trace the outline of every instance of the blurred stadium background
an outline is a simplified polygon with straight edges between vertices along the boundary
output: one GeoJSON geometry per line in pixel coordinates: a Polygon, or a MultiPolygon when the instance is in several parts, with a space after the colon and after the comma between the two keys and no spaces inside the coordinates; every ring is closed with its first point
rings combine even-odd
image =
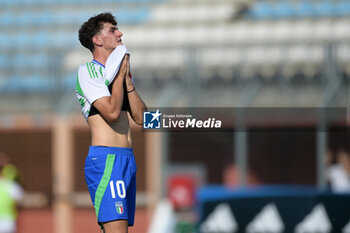
{"type": "MultiPolygon", "coordinates": [[[[90,140],[89,132],[75,96],[77,66],[91,60],[91,55],[79,44],[77,32],[81,24],[94,14],[107,11],[116,15],[119,29],[124,33],[123,41],[131,52],[132,73],[138,90],[148,106],[157,107],[285,108],[343,108],[345,113],[350,105],[350,0],[127,0],[14,0],[0,2],[0,150],[9,153],[22,175],[22,184],[26,192],[19,214],[19,233],[56,233],[99,232],[85,184],[83,168],[90,140]]],[[[321,189],[326,187],[324,157],[327,148],[334,152],[340,149],[350,150],[350,135],[345,124],[332,126],[334,130],[327,131],[327,122],[307,122],[301,125],[290,119],[277,124],[273,121],[261,126],[246,124],[241,132],[230,129],[215,133],[145,133],[133,126],[134,149],[138,166],[137,203],[136,225],[130,232],[151,232],[161,232],[157,223],[170,221],[162,218],[152,222],[157,204],[168,195],[170,184],[182,183],[197,191],[203,188],[211,189],[205,194],[223,191],[209,188],[215,183],[227,187],[253,185],[304,185],[321,189]]],[[[176,210],[177,222],[174,232],[198,232],[203,215],[191,201],[179,200],[180,209],[176,210]]]]}

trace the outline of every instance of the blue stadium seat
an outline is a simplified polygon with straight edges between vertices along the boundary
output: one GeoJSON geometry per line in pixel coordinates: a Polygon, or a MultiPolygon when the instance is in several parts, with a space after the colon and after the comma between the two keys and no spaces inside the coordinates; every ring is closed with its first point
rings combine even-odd
{"type": "Polygon", "coordinates": [[[333,2],[327,1],[328,0],[323,0],[321,1],[317,1],[315,4],[316,13],[318,17],[331,17],[336,15],[335,10],[333,2]]]}
{"type": "Polygon", "coordinates": [[[49,35],[49,39],[47,44],[45,45],[51,48],[70,48],[75,47],[78,43],[78,37],[76,33],[72,34],[70,34],[62,32],[59,32],[49,35]]]}
{"type": "Polygon", "coordinates": [[[18,76],[14,76],[10,77],[6,76],[8,77],[4,77],[4,81],[1,86],[2,91],[3,93],[7,93],[19,91],[18,80],[19,80],[18,76]]]}
{"type": "Polygon", "coordinates": [[[5,33],[1,35],[0,38],[0,48],[2,49],[6,49],[4,50],[8,49],[9,44],[8,42],[12,40],[10,35],[9,34],[5,34],[5,33]]]}
{"type": "Polygon", "coordinates": [[[107,3],[154,3],[168,1],[170,0],[12,0],[10,1],[0,1],[0,6],[3,7],[9,7],[21,5],[21,6],[26,5],[41,5],[39,6],[47,5],[68,4],[91,4],[102,3],[100,4],[107,3]]]}
{"type": "Polygon", "coordinates": [[[6,26],[12,23],[14,19],[12,16],[12,13],[8,12],[4,12],[6,13],[0,14],[0,26],[6,26]]]}
{"type": "Polygon", "coordinates": [[[350,16],[350,1],[346,0],[333,1],[331,0],[321,0],[317,1],[307,0],[302,0],[294,2],[287,0],[283,0],[277,1],[273,4],[270,2],[261,0],[254,3],[250,11],[249,16],[254,19],[272,19],[295,18],[313,18],[336,17],[343,17],[350,16]]]}
{"type": "Polygon", "coordinates": [[[315,6],[314,4],[308,1],[302,1],[295,5],[296,9],[295,12],[297,17],[299,18],[312,17],[310,18],[315,17],[317,16],[315,6]]]}
{"type": "Polygon", "coordinates": [[[29,57],[31,65],[31,68],[39,70],[46,69],[44,68],[49,69],[50,59],[52,59],[52,57],[48,57],[48,55],[47,54],[37,53],[38,54],[34,54],[29,57]]]}
{"type": "Polygon", "coordinates": [[[15,0],[13,1],[0,1],[0,6],[3,7],[8,7],[17,5],[19,3],[15,0]]]}
{"type": "Polygon", "coordinates": [[[336,3],[335,2],[335,6],[334,7],[338,17],[350,16],[350,1],[344,0],[342,1],[340,1],[336,3]]]}
{"type": "Polygon", "coordinates": [[[293,12],[293,8],[290,4],[289,2],[285,1],[281,1],[277,3],[272,7],[273,13],[273,17],[278,19],[285,18],[289,18],[295,16],[295,13],[293,12]]]}
{"type": "Polygon", "coordinates": [[[64,77],[62,77],[60,85],[62,88],[67,90],[68,89],[70,90],[75,89],[76,82],[76,78],[77,74],[75,70],[74,72],[70,72],[64,75],[64,77]]]}
{"type": "Polygon", "coordinates": [[[251,15],[253,19],[264,19],[271,18],[271,17],[273,13],[272,8],[271,10],[271,5],[265,2],[261,1],[254,4],[252,9],[251,10],[251,15]]]}
{"type": "Polygon", "coordinates": [[[46,31],[41,31],[32,36],[32,45],[34,49],[35,49],[49,48],[51,43],[50,44],[49,35],[46,31]]]}
{"type": "Polygon", "coordinates": [[[49,69],[49,64],[50,58],[47,54],[41,53],[34,53],[36,54],[30,53],[18,53],[10,58],[9,61],[9,65],[10,63],[12,67],[16,67],[16,69],[20,70],[24,70],[28,72],[32,71],[45,69],[49,69]]]}
{"type": "Polygon", "coordinates": [[[8,56],[4,54],[0,54],[0,68],[3,69],[7,68],[9,64],[9,58],[8,56]]]}
{"type": "Polygon", "coordinates": [[[6,76],[4,74],[0,74],[0,91],[3,92],[4,92],[5,88],[7,85],[8,80],[6,76]]]}
{"type": "Polygon", "coordinates": [[[30,12],[26,12],[22,13],[17,13],[14,15],[15,19],[15,20],[12,21],[17,25],[19,25],[23,27],[26,27],[32,24],[32,20],[33,14],[30,12]]]}
{"type": "Polygon", "coordinates": [[[27,78],[28,79],[23,79],[23,84],[27,84],[28,85],[24,86],[24,90],[32,91],[37,92],[48,92],[52,90],[53,86],[53,81],[54,81],[53,77],[48,77],[43,75],[33,74],[25,78],[27,78]]]}
{"type": "Polygon", "coordinates": [[[40,26],[53,24],[54,22],[53,13],[49,11],[44,11],[42,12],[41,12],[32,16],[31,21],[32,24],[35,25],[40,26]]]}
{"type": "MultiPolygon", "coordinates": [[[[9,76],[5,71],[0,74],[0,90],[6,92],[40,92],[52,90],[56,78],[44,75],[50,72],[51,66],[60,66],[63,61],[63,54],[69,49],[80,47],[76,30],[72,31],[72,27],[76,28],[95,13],[100,13],[105,7],[102,3],[115,4],[119,4],[117,8],[106,9],[112,11],[116,10],[117,21],[124,24],[138,24],[146,22],[150,19],[150,14],[152,7],[152,3],[164,2],[170,0],[12,0],[10,1],[0,1],[0,7],[3,9],[0,15],[0,27],[4,29],[0,39],[0,69],[10,68],[16,71],[9,76]],[[75,7],[79,5],[84,6],[84,10],[72,12],[70,5],[75,7]],[[53,54],[49,51],[62,51],[62,54],[53,54]],[[135,7],[135,3],[145,3],[143,5],[135,7]]],[[[63,78],[55,83],[65,88],[75,88],[75,71],[71,73],[63,74],[63,78]]]]}
{"type": "Polygon", "coordinates": [[[125,23],[134,24],[143,23],[149,20],[150,18],[150,10],[146,8],[139,8],[135,10],[126,10],[115,12],[115,15],[118,21],[118,22],[125,23]]]}
{"type": "Polygon", "coordinates": [[[12,55],[11,63],[13,67],[17,67],[17,69],[22,70],[23,70],[27,69],[29,65],[26,60],[25,55],[21,54],[17,54],[13,56],[12,55]]]}
{"type": "Polygon", "coordinates": [[[20,93],[27,92],[48,92],[52,90],[53,86],[53,78],[50,78],[45,76],[41,74],[34,74],[30,73],[28,74],[16,75],[11,77],[7,77],[7,81],[3,83],[1,87],[2,91],[7,92],[22,92],[20,93]]]}
{"type": "MultiPolygon", "coordinates": [[[[95,14],[101,13],[99,11],[97,12],[85,11],[73,13],[69,11],[59,12],[53,12],[50,10],[45,11],[35,12],[24,12],[20,13],[13,11],[9,11],[5,13],[0,15],[0,26],[5,27],[19,26],[23,28],[47,26],[52,25],[60,26],[71,25],[79,25],[85,21],[90,17],[95,14]]],[[[150,19],[150,8],[143,7],[143,8],[128,9],[122,8],[115,12],[117,17],[118,21],[128,24],[133,24],[144,23],[150,19]]]]}
{"type": "Polygon", "coordinates": [[[33,41],[29,31],[19,31],[19,33],[17,33],[11,36],[11,41],[15,42],[7,46],[9,46],[13,49],[20,50],[24,50],[30,48],[31,48],[33,41]]]}

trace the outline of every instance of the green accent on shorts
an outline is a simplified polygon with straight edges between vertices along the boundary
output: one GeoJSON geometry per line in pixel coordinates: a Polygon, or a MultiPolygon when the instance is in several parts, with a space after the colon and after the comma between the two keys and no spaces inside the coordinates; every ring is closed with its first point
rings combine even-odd
{"type": "Polygon", "coordinates": [[[98,216],[101,202],[107,187],[109,183],[110,178],[112,173],[114,161],[115,161],[115,154],[108,154],[107,157],[104,172],[102,177],[95,194],[95,198],[94,205],[97,218],[98,220],[98,216]]]}

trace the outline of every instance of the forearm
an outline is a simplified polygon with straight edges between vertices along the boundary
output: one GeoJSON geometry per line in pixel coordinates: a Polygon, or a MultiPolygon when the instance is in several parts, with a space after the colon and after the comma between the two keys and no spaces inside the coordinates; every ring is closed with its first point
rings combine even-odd
{"type": "Polygon", "coordinates": [[[143,121],[143,112],[146,111],[147,108],[145,104],[139,95],[136,91],[136,90],[128,94],[128,96],[130,104],[130,108],[131,114],[133,119],[136,123],[141,125],[143,121]]]}
{"type": "Polygon", "coordinates": [[[147,110],[146,109],[146,106],[144,102],[137,92],[130,78],[126,78],[126,90],[128,94],[128,97],[130,105],[130,112],[133,119],[136,123],[141,125],[143,120],[143,111],[147,110]]]}
{"type": "Polygon", "coordinates": [[[121,110],[123,102],[124,94],[124,84],[126,76],[129,72],[129,67],[128,56],[125,56],[123,63],[117,75],[116,75],[114,83],[112,85],[111,100],[110,98],[111,103],[110,105],[114,114],[117,115],[117,119],[119,119],[119,117],[121,110]]]}
{"type": "Polygon", "coordinates": [[[110,101],[110,112],[115,116],[115,120],[118,120],[121,110],[123,102],[124,94],[124,90],[123,86],[124,78],[119,76],[113,84],[111,96],[110,101]]]}

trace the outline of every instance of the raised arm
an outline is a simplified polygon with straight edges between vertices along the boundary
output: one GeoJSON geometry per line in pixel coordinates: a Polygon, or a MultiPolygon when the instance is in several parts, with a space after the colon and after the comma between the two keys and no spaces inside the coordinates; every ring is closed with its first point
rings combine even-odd
{"type": "Polygon", "coordinates": [[[129,65],[128,55],[125,55],[120,69],[116,76],[115,81],[110,85],[112,85],[112,89],[111,96],[106,96],[99,99],[94,102],[93,104],[100,113],[105,120],[109,122],[117,122],[119,119],[120,114],[123,102],[124,92],[123,84],[125,79],[126,74],[128,73],[129,65]]]}
{"type": "Polygon", "coordinates": [[[132,118],[137,124],[142,125],[143,119],[143,111],[146,111],[146,106],[136,90],[134,85],[131,79],[130,71],[128,68],[127,71],[125,78],[126,85],[126,89],[129,101],[130,107],[130,114],[132,118]]]}

